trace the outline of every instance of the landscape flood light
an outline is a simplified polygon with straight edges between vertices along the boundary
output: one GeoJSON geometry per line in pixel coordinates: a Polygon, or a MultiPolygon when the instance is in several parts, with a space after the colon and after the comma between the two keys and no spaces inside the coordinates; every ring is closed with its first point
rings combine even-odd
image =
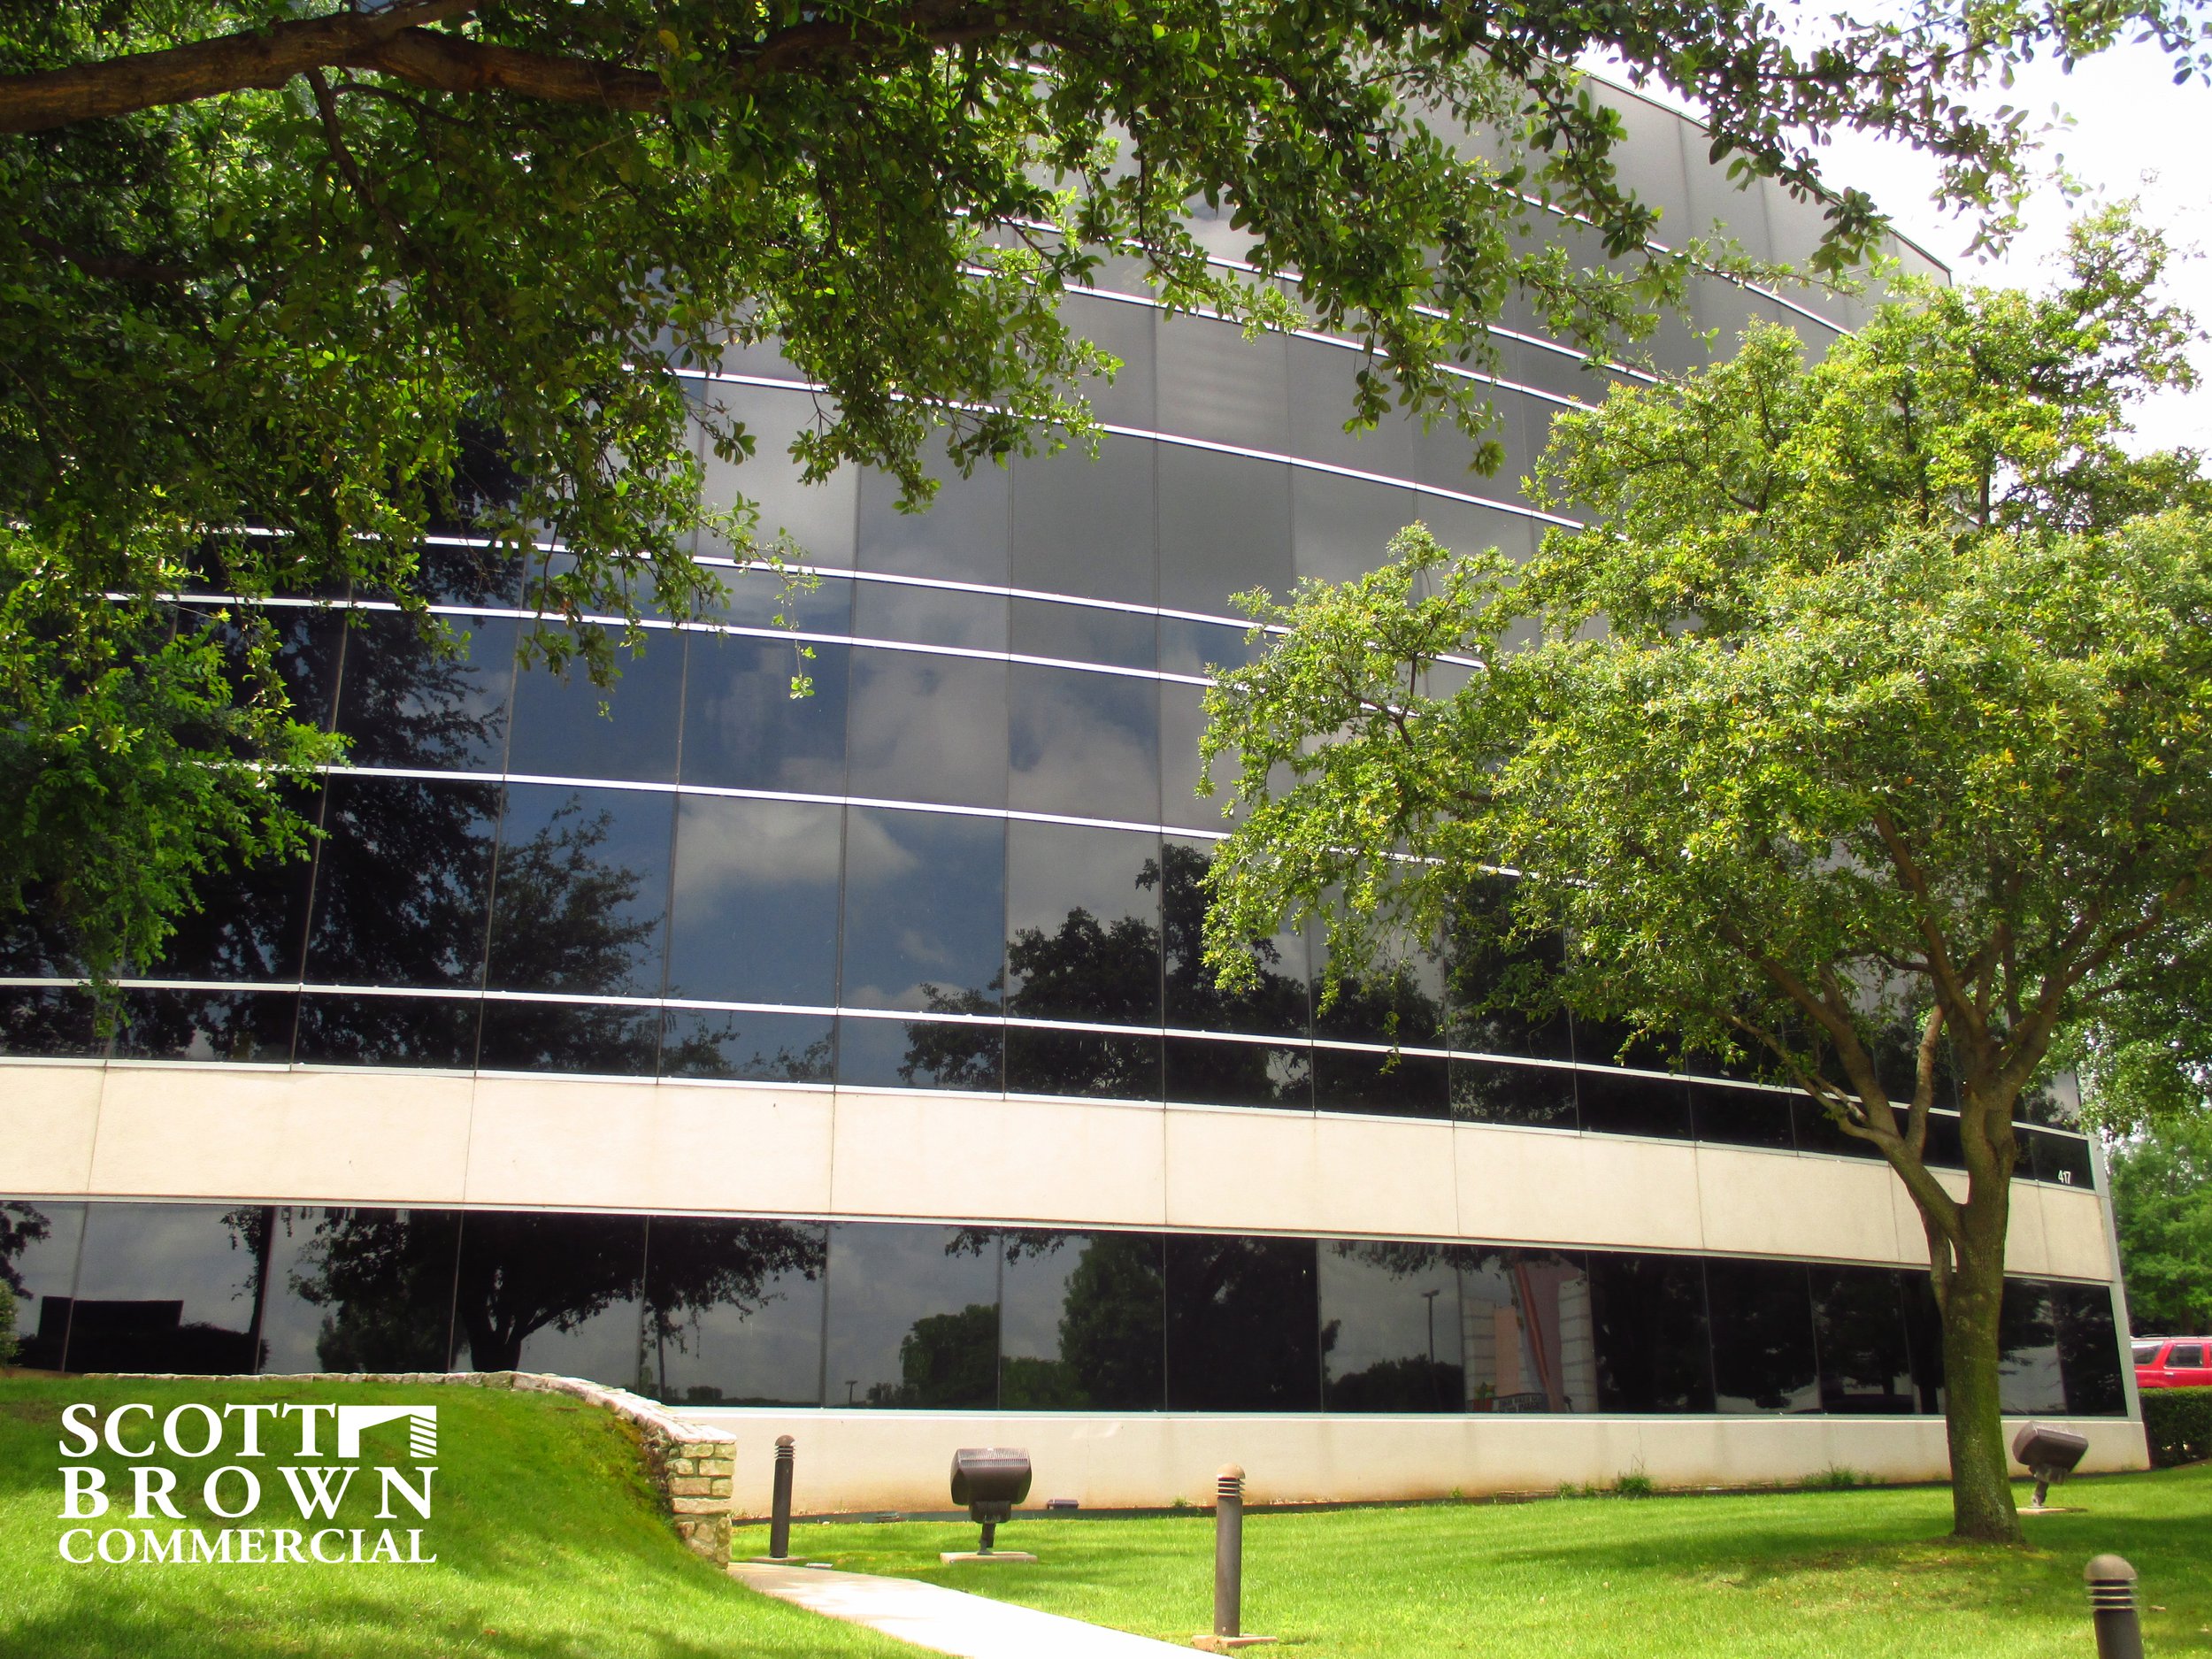
{"type": "Polygon", "coordinates": [[[2028,1467],[2037,1484],[2032,1502],[2026,1512],[2032,1513],[2046,1509],[2049,1486],[2066,1479],[2087,1452],[2088,1440],[2078,1433],[2031,1422],[2024,1425],[2015,1437],[2011,1449],[2015,1460],[2028,1467]]]}
{"type": "Polygon", "coordinates": [[[941,1561],[1033,1562],[1037,1558],[1030,1553],[997,1551],[994,1547],[996,1527],[1010,1518],[1014,1506],[1027,1497],[1032,1486],[1032,1466],[1027,1452],[1018,1448],[972,1448],[955,1451],[949,1491],[954,1503],[965,1506],[981,1530],[980,1545],[975,1552],[944,1552],[941,1561]]]}

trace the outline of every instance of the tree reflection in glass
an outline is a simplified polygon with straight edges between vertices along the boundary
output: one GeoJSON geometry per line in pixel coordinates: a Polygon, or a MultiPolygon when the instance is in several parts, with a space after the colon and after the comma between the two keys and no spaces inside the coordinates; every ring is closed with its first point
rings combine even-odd
{"type": "MultiPolygon", "coordinates": [[[[1164,1291],[1161,1238],[1156,1234],[1117,1232],[1078,1233],[1031,1230],[1003,1233],[999,1404],[1004,1409],[1156,1410],[1164,1404],[1164,1291]]],[[[977,1248],[987,1248],[994,1235],[979,1229],[977,1248]]]]}

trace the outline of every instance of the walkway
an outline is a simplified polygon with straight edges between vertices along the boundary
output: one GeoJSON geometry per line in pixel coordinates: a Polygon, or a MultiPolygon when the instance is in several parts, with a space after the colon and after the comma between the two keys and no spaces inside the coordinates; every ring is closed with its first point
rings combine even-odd
{"type": "Polygon", "coordinates": [[[964,1659],[1193,1659],[1191,1649],[918,1581],[887,1577],[742,1562],[729,1568],[733,1578],[757,1590],[817,1613],[867,1626],[891,1637],[964,1659]]]}

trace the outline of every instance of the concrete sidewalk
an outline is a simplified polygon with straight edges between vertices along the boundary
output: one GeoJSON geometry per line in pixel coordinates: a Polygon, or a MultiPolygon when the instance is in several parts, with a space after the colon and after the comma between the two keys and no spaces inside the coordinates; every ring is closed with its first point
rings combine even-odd
{"type": "Polygon", "coordinates": [[[756,1590],[818,1613],[857,1624],[918,1646],[972,1659],[1191,1659],[1191,1649],[921,1582],[886,1577],[742,1562],[730,1567],[731,1575],[756,1590]]]}

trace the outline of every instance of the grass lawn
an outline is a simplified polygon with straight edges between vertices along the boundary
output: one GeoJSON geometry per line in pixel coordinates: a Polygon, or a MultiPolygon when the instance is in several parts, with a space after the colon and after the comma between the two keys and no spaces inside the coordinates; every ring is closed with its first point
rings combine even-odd
{"type": "MultiPolygon", "coordinates": [[[[1382,1659],[1458,1655],[1652,1659],[1662,1655],[1959,1659],[2080,1659],[2095,1652],[2080,1571],[2091,1555],[2116,1549],[2139,1569],[2150,1655],[2212,1654],[2212,1464],[2142,1476],[2081,1479],[2061,1492],[2087,1512],[2027,1518],[2032,1548],[2010,1551],[1950,1543],[1948,1491],[1925,1488],[1631,1499],[1601,1498],[1248,1516],[1245,1627],[1321,1655],[1382,1659]]],[[[911,1576],[1179,1642],[1210,1623],[1210,1512],[1157,1519],[1017,1519],[1001,1534],[1003,1548],[1039,1552],[1038,1566],[939,1567],[936,1551],[974,1547],[972,1526],[933,1524],[801,1525],[793,1548],[846,1568],[911,1576]]],[[[764,1532],[738,1538],[741,1554],[764,1548],[764,1532]]]]}
{"type": "MultiPolygon", "coordinates": [[[[439,1659],[465,1655],[555,1659],[682,1659],[773,1655],[790,1659],[913,1659],[918,1650],[754,1595],[689,1553],[654,1508],[633,1440],[611,1415],[557,1398],[469,1387],[399,1387],[337,1383],[128,1382],[0,1377],[0,1655],[55,1659],[258,1659],[264,1655],[345,1655],[347,1659],[439,1659]],[[425,1401],[440,1405],[436,1498],[422,1548],[438,1555],[436,1565],[65,1565],[58,1559],[62,1463],[84,1461],[107,1468],[109,1491],[130,1489],[121,1460],[103,1454],[81,1460],[59,1455],[58,1413],[71,1401],[147,1401],[159,1414],[183,1402],[425,1401]]],[[[341,1513],[348,1526],[375,1526],[373,1488],[359,1483],[341,1513]]],[[[265,1498],[256,1518],[281,1525],[292,1504],[272,1473],[280,1502],[265,1498]]],[[[195,1478],[180,1481],[179,1508],[206,1526],[195,1478]]]]}

